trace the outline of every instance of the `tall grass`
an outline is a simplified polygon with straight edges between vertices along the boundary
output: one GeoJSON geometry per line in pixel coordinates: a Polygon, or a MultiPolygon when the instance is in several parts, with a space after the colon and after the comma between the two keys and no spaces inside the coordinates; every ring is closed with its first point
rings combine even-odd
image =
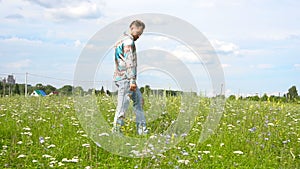
{"type": "MultiPolygon", "coordinates": [[[[217,129],[211,137],[202,143],[198,142],[201,131],[210,107],[209,99],[198,99],[201,103],[198,109],[199,113],[190,133],[179,143],[164,153],[159,153],[147,158],[132,158],[115,155],[105,150],[92,141],[83,129],[75,113],[73,98],[69,97],[6,97],[0,99],[0,168],[122,168],[300,168],[300,105],[289,103],[256,102],[236,100],[226,102],[225,110],[217,129]]],[[[168,97],[165,107],[159,107],[162,102],[158,100],[157,105],[150,105],[145,97],[145,110],[152,110],[157,109],[161,111],[154,114],[146,114],[149,121],[150,134],[146,138],[162,133],[177,116],[179,111],[180,103],[176,97],[168,97]]],[[[107,96],[98,96],[97,103],[106,120],[110,125],[113,119],[115,108],[115,99],[107,96]]],[[[124,132],[127,136],[136,137],[134,115],[130,109],[124,132]]]]}

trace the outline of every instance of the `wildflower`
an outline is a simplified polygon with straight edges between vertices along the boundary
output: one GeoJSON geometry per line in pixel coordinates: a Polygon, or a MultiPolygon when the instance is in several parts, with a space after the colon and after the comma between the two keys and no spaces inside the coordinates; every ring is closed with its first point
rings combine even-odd
{"type": "Polygon", "coordinates": [[[232,153],[242,155],[244,153],[241,151],[235,151],[232,153]]]}
{"type": "Polygon", "coordinates": [[[235,126],[231,124],[227,125],[228,128],[234,128],[235,126]]]}
{"type": "Polygon", "coordinates": [[[62,162],[58,162],[58,166],[63,166],[64,164],[62,162]]]}
{"type": "Polygon", "coordinates": [[[107,133],[102,133],[98,135],[101,137],[102,136],[109,136],[109,134],[107,133]]]}
{"type": "Polygon", "coordinates": [[[90,144],[82,144],[83,147],[90,147],[90,144]]]}
{"type": "Polygon", "coordinates": [[[50,164],[52,164],[52,165],[57,163],[57,161],[51,161],[50,164]]]}
{"type": "Polygon", "coordinates": [[[178,160],[178,163],[182,163],[186,165],[191,161],[187,160],[178,160]]]}
{"type": "Polygon", "coordinates": [[[77,163],[79,160],[77,156],[74,156],[73,158],[69,160],[70,159],[64,158],[63,157],[62,162],[68,162],[77,163]]]}
{"type": "Polygon", "coordinates": [[[290,142],[290,140],[286,140],[281,142],[284,144],[286,144],[290,142]]]}
{"type": "Polygon", "coordinates": [[[47,148],[49,149],[55,147],[55,145],[53,144],[49,145],[47,148]]]}
{"type": "Polygon", "coordinates": [[[21,135],[25,135],[32,136],[32,133],[30,132],[21,132],[21,135]]]}
{"type": "Polygon", "coordinates": [[[224,143],[220,143],[220,147],[223,147],[225,144],[224,143]]]}
{"type": "Polygon", "coordinates": [[[202,159],[201,155],[198,155],[198,159],[201,160],[202,160],[202,159]]]}
{"type": "Polygon", "coordinates": [[[17,157],[18,158],[23,158],[27,156],[23,154],[22,154],[17,157]]]}
{"type": "Polygon", "coordinates": [[[211,152],[209,151],[203,151],[204,154],[209,154],[211,152]]]}
{"type": "Polygon", "coordinates": [[[39,141],[42,145],[45,141],[46,140],[42,137],[39,137],[39,141]]]}
{"type": "Polygon", "coordinates": [[[20,141],[16,143],[19,144],[19,145],[23,143],[24,142],[20,141]]]}
{"type": "Polygon", "coordinates": [[[23,130],[28,131],[32,130],[28,127],[24,127],[23,130]]]}
{"type": "Polygon", "coordinates": [[[100,143],[96,142],[95,142],[98,147],[102,147],[100,143]]]}
{"type": "Polygon", "coordinates": [[[91,167],[90,166],[86,166],[85,169],[91,169],[91,167]]]}
{"type": "Polygon", "coordinates": [[[140,152],[139,154],[139,151],[133,150],[130,152],[134,154],[134,155],[139,156],[140,152]]]}
{"type": "Polygon", "coordinates": [[[184,151],[183,153],[182,151],[182,155],[187,156],[189,155],[189,153],[184,151]]]}
{"type": "Polygon", "coordinates": [[[211,147],[212,145],[211,144],[207,144],[207,147],[211,147]]]}
{"type": "Polygon", "coordinates": [[[196,144],[190,143],[189,142],[189,146],[194,147],[196,146],[196,144]]]}
{"type": "Polygon", "coordinates": [[[185,133],[181,134],[181,137],[186,137],[187,135],[188,134],[185,133]]]}
{"type": "Polygon", "coordinates": [[[37,163],[39,161],[37,160],[32,160],[32,163],[37,163]]]}
{"type": "Polygon", "coordinates": [[[153,135],[152,135],[148,138],[152,139],[157,138],[157,136],[153,135]]]}
{"type": "Polygon", "coordinates": [[[256,131],[256,127],[253,127],[247,130],[251,131],[249,132],[255,132],[256,131]]]}
{"type": "Polygon", "coordinates": [[[276,126],[272,123],[267,123],[268,126],[276,126]]]}
{"type": "Polygon", "coordinates": [[[53,156],[46,154],[42,155],[43,158],[51,158],[53,156]]]}
{"type": "Polygon", "coordinates": [[[79,124],[77,123],[72,123],[73,126],[79,126],[79,124]]]}

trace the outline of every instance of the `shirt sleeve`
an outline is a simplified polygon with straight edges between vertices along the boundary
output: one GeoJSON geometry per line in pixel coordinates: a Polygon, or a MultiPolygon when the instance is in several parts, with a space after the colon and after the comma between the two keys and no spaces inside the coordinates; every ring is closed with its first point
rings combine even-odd
{"type": "Polygon", "coordinates": [[[125,39],[123,43],[124,56],[126,61],[126,70],[127,78],[130,79],[130,83],[133,84],[137,83],[136,82],[137,66],[137,61],[134,49],[134,41],[130,39],[125,39]]]}

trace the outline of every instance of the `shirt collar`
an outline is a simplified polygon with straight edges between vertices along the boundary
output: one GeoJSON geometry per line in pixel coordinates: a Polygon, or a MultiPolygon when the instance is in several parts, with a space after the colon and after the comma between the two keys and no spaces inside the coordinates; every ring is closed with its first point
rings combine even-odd
{"type": "Polygon", "coordinates": [[[133,36],[129,33],[126,31],[124,31],[124,35],[131,37],[129,38],[133,40],[133,36]]]}

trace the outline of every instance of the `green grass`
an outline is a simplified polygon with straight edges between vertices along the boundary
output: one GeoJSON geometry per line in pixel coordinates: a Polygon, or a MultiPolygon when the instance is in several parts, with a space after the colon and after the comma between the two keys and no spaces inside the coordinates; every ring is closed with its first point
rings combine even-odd
{"type": "MultiPolygon", "coordinates": [[[[198,113],[190,133],[179,143],[166,152],[143,158],[132,158],[115,155],[95,144],[83,129],[75,111],[73,98],[63,97],[41,97],[37,98],[31,97],[27,98],[21,97],[0,98],[0,168],[128,168],[289,168],[300,168],[300,105],[289,103],[256,102],[236,100],[226,102],[224,113],[215,133],[204,142],[198,143],[203,125],[209,112],[210,99],[197,99],[201,104],[197,107],[198,113]]],[[[150,121],[148,125],[152,133],[144,138],[148,138],[153,135],[161,133],[168,128],[177,117],[180,110],[180,98],[171,97],[166,100],[165,105],[159,105],[164,101],[158,100],[156,105],[150,105],[147,98],[145,98],[145,110],[152,111],[156,109],[163,112],[152,114],[146,114],[150,121]]],[[[115,98],[101,96],[95,101],[104,118],[110,125],[113,120],[115,107],[115,98]]],[[[130,108],[123,135],[139,138],[135,132],[134,116],[130,108]]]]}

